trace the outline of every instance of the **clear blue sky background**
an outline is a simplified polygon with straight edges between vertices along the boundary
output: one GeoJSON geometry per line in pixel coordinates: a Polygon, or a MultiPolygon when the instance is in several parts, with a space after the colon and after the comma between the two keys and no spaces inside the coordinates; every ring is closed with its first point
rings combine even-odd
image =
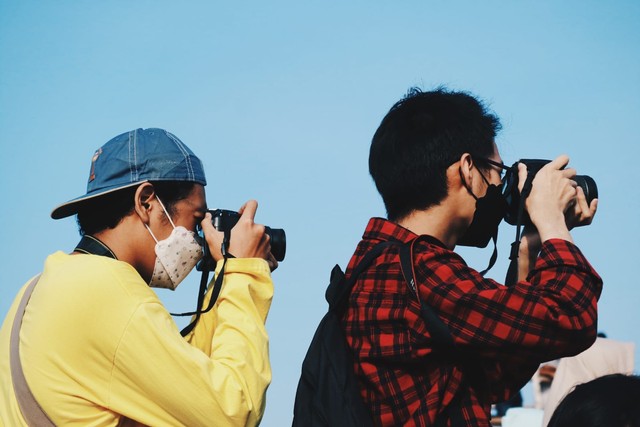
{"type": "MultiPolygon", "coordinates": [[[[208,176],[208,203],[213,207],[237,209],[247,198],[259,200],[258,221],[287,230],[288,256],[274,275],[277,290],[267,324],[271,339],[272,379],[263,426],[289,425],[300,365],[319,318],[326,309],[324,292],[333,264],[345,266],[370,216],[384,216],[384,209],[367,171],[368,144],[388,108],[414,84],[426,89],[441,85],[477,93],[501,117],[504,128],[497,141],[505,163],[528,157],[551,158],[566,152],[579,172],[596,178],[602,198],[594,225],[576,231],[573,237],[606,281],[600,305],[600,328],[613,338],[640,343],[638,257],[640,195],[636,170],[640,115],[640,3],[632,1],[399,1],[271,1],[267,2],[71,1],[42,2],[0,0],[0,183],[4,202],[0,210],[1,316],[5,314],[20,285],[40,270],[45,257],[56,250],[71,251],[78,239],[74,219],[53,221],[48,217],[53,206],[84,193],[92,152],[114,135],[139,127],[164,127],[177,135],[203,159],[208,176]]],[[[195,304],[198,274],[193,273],[175,293],[159,291],[170,311],[190,310],[195,304]]],[[[500,261],[490,274],[498,280],[504,279],[509,244],[516,231],[509,225],[501,227],[500,261]]],[[[481,270],[488,262],[491,250],[463,250],[469,264],[481,270]]]]}

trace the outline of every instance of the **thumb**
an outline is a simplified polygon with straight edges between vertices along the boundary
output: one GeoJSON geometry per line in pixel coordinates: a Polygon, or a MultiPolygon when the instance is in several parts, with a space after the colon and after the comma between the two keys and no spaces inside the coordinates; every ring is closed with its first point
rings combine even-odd
{"type": "Polygon", "coordinates": [[[242,217],[246,219],[247,218],[253,221],[257,210],[258,204],[256,200],[249,200],[240,208],[238,212],[240,213],[242,217]]]}
{"type": "Polygon", "coordinates": [[[518,163],[518,189],[521,193],[524,186],[525,180],[526,182],[528,171],[527,173],[527,168],[526,164],[522,163],[518,163]]]}
{"type": "Polygon", "coordinates": [[[544,166],[546,166],[553,169],[560,170],[567,166],[569,162],[569,158],[566,154],[562,154],[552,161],[547,165],[544,166]]]}

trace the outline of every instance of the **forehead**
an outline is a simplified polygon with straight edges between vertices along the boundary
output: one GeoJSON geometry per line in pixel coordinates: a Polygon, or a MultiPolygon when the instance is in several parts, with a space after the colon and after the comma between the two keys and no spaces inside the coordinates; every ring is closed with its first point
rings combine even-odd
{"type": "Polygon", "coordinates": [[[493,142],[493,152],[489,158],[497,162],[502,163],[502,160],[497,146],[495,142],[493,142]]]}
{"type": "Polygon", "coordinates": [[[200,184],[195,184],[192,190],[186,198],[179,201],[176,205],[179,209],[186,209],[203,212],[206,211],[206,200],[204,187],[200,184]]]}

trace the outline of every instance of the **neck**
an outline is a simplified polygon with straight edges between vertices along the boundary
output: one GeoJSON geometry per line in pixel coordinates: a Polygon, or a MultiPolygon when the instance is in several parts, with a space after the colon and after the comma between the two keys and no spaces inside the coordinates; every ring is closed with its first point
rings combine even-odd
{"type": "Polygon", "coordinates": [[[94,234],[94,237],[98,239],[102,242],[114,253],[118,260],[128,263],[135,268],[144,280],[148,281],[151,276],[151,272],[144,266],[153,265],[155,256],[154,250],[155,242],[140,220],[132,215],[126,217],[115,227],[111,229],[106,229],[94,234]]]}
{"type": "Polygon", "coordinates": [[[418,235],[429,235],[439,240],[448,248],[453,250],[458,240],[469,225],[469,219],[460,215],[457,209],[449,202],[445,200],[440,204],[424,210],[414,210],[409,215],[396,222],[400,225],[418,235]]]}

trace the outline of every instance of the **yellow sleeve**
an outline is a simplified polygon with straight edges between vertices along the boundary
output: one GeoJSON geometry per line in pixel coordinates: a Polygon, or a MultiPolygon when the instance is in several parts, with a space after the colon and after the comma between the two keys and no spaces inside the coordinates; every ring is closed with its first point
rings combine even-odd
{"type": "Polygon", "coordinates": [[[148,425],[196,425],[253,426],[259,423],[264,411],[266,390],[271,380],[267,334],[264,325],[273,295],[273,287],[267,262],[260,259],[229,259],[225,267],[223,287],[214,309],[203,315],[194,331],[185,339],[181,337],[173,320],[160,303],[142,303],[130,320],[118,348],[112,376],[109,408],[115,412],[148,425]]]}

